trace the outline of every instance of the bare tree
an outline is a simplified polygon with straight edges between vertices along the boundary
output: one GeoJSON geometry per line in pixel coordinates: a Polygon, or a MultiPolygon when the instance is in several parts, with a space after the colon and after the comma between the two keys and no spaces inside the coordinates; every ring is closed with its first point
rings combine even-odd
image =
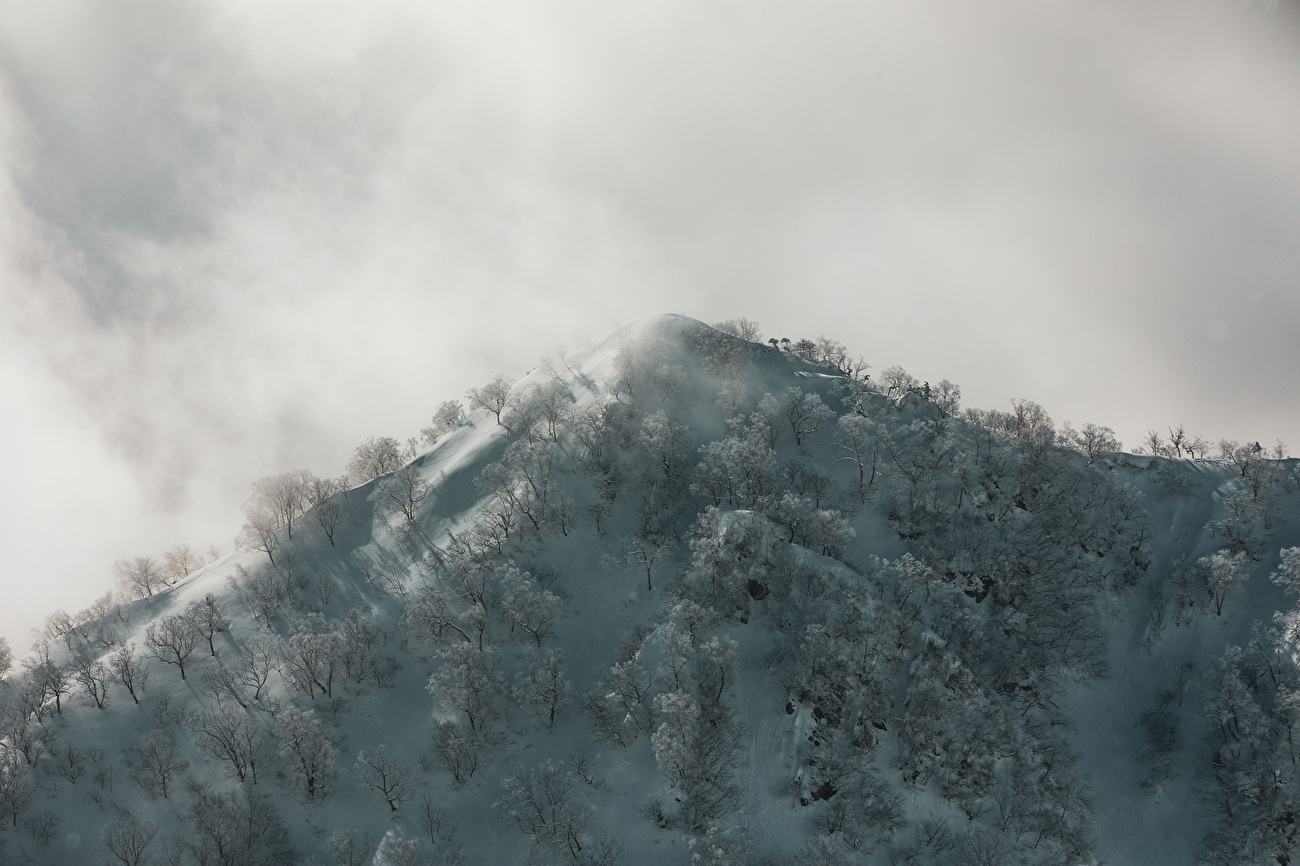
{"type": "Polygon", "coordinates": [[[396,470],[406,462],[401,443],[390,437],[370,437],[357,447],[347,465],[347,476],[352,486],[358,486],[374,478],[396,470]]]}
{"type": "Polygon", "coordinates": [[[487,410],[493,414],[499,426],[501,422],[501,415],[507,404],[514,381],[506,377],[499,375],[480,388],[471,388],[466,393],[466,398],[472,408],[479,408],[487,410]]]}
{"type": "Polygon", "coordinates": [[[674,539],[666,533],[658,532],[648,532],[630,537],[620,537],[617,542],[617,551],[614,555],[604,557],[603,564],[608,568],[619,567],[632,572],[644,571],[647,579],[647,591],[653,592],[652,576],[655,569],[671,551],[674,545],[674,539]]]}
{"type": "Polygon", "coordinates": [[[0,677],[2,677],[12,668],[13,662],[13,652],[6,638],[0,637],[0,677]]]}
{"type": "Polygon", "coordinates": [[[276,729],[276,737],[279,754],[289,760],[289,774],[295,786],[311,801],[324,796],[331,791],[335,773],[332,768],[335,754],[332,738],[313,713],[291,706],[279,714],[276,729]]]}
{"type": "Polygon", "coordinates": [[[881,372],[881,383],[886,389],[887,396],[901,396],[919,385],[919,381],[899,365],[894,365],[881,372]]]}
{"type": "Polygon", "coordinates": [[[412,799],[415,795],[417,779],[411,768],[401,764],[390,756],[384,744],[373,748],[360,750],[355,761],[354,771],[361,789],[371,791],[388,804],[393,812],[398,811],[400,805],[412,799]]]}
{"type": "Polygon", "coordinates": [[[30,683],[39,692],[39,700],[41,704],[49,697],[54,697],[56,714],[61,715],[61,699],[72,690],[73,678],[69,669],[56,663],[50,658],[48,645],[39,642],[34,648],[36,654],[24,660],[23,665],[28,674],[30,683]]]}
{"type": "Polygon", "coordinates": [[[267,554],[271,563],[275,564],[275,554],[280,546],[278,534],[281,527],[276,524],[273,515],[262,513],[249,515],[236,539],[236,544],[261,551],[267,554]]]}
{"type": "Polygon", "coordinates": [[[1122,445],[1111,428],[1089,422],[1084,424],[1081,429],[1076,431],[1067,423],[1063,426],[1062,437],[1065,443],[1084,452],[1089,457],[1089,463],[1095,462],[1096,457],[1102,453],[1121,450],[1122,445]]]}
{"type": "Polygon", "coordinates": [[[196,599],[187,606],[185,616],[199,633],[208,642],[211,657],[215,657],[214,635],[225,627],[225,619],[222,607],[213,593],[208,593],[201,599],[196,599]]]}
{"type": "Polygon", "coordinates": [[[279,669],[281,651],[279,642],[272,634],[262,634],[253,636],[246,640],[235,668],[235,676],[244,687],[253,690],[253,701],[259,701],[270,677],[271,672],[279,669]]]}
{"type": "Polygon", "coordinates": [[[371,834],[360,834],[355,829],[334,831],[328,839],[327,846],[333,866],[367,866],[373,862],[378,844],[371,834]]]}
{"type": "Polygon", "coordinates": [[[0,763],[0,813],[7,814],[13,827],[17,828],[20,815],[29,807],[34,797],[35,790],[28,769],[7,761],[0,763]]]}
{"type": "Polygon", "coordinates": [[[338,479],[310,476],[306,488],[306,498],[308,507],[332,546],[334,546],[334,534],[344,515],[344,510],[337,497],[342,491],[342,484],[338,479]]]}
{"type": "Polygon", "coordinates": [[[457,400],[449,400],[439,404],[432,417],[431,426],[421,429],[421,441],[427,445],[433,445],[441,436],[465,422],[465,414],[461,403],[457,400]]]}
{"type": "Polygon", "coordinates": [[[147,627],[145,644],[152,654],[165,664],[178,666],[182,679],[185,679],[185,663],[203,637],[189,619],[182,615],[173,615],[164,618],[158,622],[147,627]]]}
{"type": "Polygon", "coordinates": [[[433,697],[435,705],[444,712],[455,714],[466,722],[470,731],[482,735],[490,731],[501,717],[505,685],[504,675],[497,670],[497,654],[489,647],[481,650],[462,642],[441,648],[438,654],[441,664],[429,677],[426,688],[433,697]]]}
{"type": "Polygon", "coordinates": [[[712,328],[735,337],[752,342],[757,342],[761,337],[761,330],[759,322],[741,317],[713,323],[712,328]]]}
{"type": "Polygon", "coordinates": [[[257,480],[252,484],[252,493],[242,506],[246,520],[250,523],[263,523],[285,529],[288,537],[292,538],[293,522],[305,509],[311,473],[304,470],[299,470],[271,475],[257,480]]]}
{"type": "Polygon", "coordinates": [[[1179,424],[1176,428],[1168,428],[1169,435],[1168,448],[1172,449],[1174,457],[1181,458],[1188,438],[1183,425],[1179,424]]]}
{"type": "Polygon", "coordinates": [[[195,553],[188,544],[178,543],[165,553],[163,559],[163,570],[169,582],[174,584],[204,565],[202,557],[195,553]]]}
{"type": "Polygon", "coordinates": [[[396,470],[377,485],[376,511],[381,514],[400,514],[408,525],[415,524],[416,514],[427,501],[431,502],[435,495],[435,489],[432,483],[425,480],[420,470],[412,464],[396,470]]]}
{"type": "Polygon", "coordinates": [[[240,782],[248,780],[257,785],[257,762],[261,754],[265,740],[265,730],[242,709],[226,706],[214,712],[200,712],[190,716],[189,726],[198,736],[198,747],[215,760],[224,761],[240,782]]]}
{"type": "Polygon", "coordinates": [[[147,866],[152,860],[145,852],[158,833],[159,827],[149,821],[141,822],[128,812],[117,817],[102,828],[100,835],[101,842],[108,848],[121,866],[147,866]]]}
{"type": "Polygon", "coordinates": [[[128,773],[151,797],[160,795],[167,800],[169,787],[174,778],[188,768],[188,761],[184,760],[174,739],[155,729],[144,736],[129,751],[130,759],[128,773]]]}
{"type": "Polygon", "coordinates": [[[138,694],[143,694],[147,685],[148,677],[148,669],[142,660],[135,655],[136,644],[132,643],[121,645],[109,658],[109,665],[114,679],[128,690],[135,703],[139,703],[138,694]]]}
{"type": "Polygon", "coordinates": [[[1224,550],[1209,556],[1200,558],[1197,563],[1203,574],[1207,590],[1216,615],[1221,615],[1225,599],[1229,591],[1241,583],[1245,578],[1246,553],[1242,550],[1230,555],[1224,550]]]}
{"type": "Polygon", "coordinates": [[[115,576],[124,590],[141,598],[153,595],[154,591],[166,587],[166,579],[162,568],[156,560],[146,555],[116,560],[113,566],[115,576]]]}
{"type": "Polygon", "coordinates": [[[564,771],[548,759],[530,770],[519,767],[514,775],[501,781],[507,794],[493,806],[504,822],[527,836],[534,847],[547,851],[565,852],[575,861],[581,860],[585,828],[593,815],[590,808],[573,802],[571,793],[578,781],[573,774],[564,771]]]}
{"type": "Polygon", "coordinates": [[[556,713],[571,701],[573,689],[564,665],[562,652],[555,650],[540,651],[531,649],[526,654],[527,670],[517,678],[516,692],[518,701],[534,707],[540,719],[548,725],[553,725],[556,713]]]}
{"type": "Polygon", "coordinates": [[[874,485],[880,453],[880,434],[876,423],[868,418],[854,414],[848,414],[841,417],[838,423],[839,434],[836,438],[835,443],[841,454],[837,461],[849,462],[858,468],[858,491],[860,500],[865,497],[865,492],[874,485]]]}
{"type": "Polygon", "coordinates": [[[113,675],[110,667],[86,651],[75,654],[72,664],[73,675],[85,691],[84,700],[90,705],[102,710],[106,705],[107,701],[108,682],[113,675]]]}

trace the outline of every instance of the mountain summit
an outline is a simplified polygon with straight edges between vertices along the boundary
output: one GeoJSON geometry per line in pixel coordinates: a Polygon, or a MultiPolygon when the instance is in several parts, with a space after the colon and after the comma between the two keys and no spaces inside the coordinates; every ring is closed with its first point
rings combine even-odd
{"type": "Polygon", "coordinates": [[[0,686],[0,862],[155,864],[896,864],[1287,863],[1295,851],[1299,786],[1292,735],[1300,693],[1291,592],[1300,592],[1296,463],[1227,444],[1220,460],[1127,454],[1098,426],[1058,431],[1042,406],[1020,399],[1007,410],[963,410],[952,382],[920,383],[895,366],[876,376],[834,339],[762,341],[746,320],[715,326],[668,314],[632,320],[592,345],[548,360],[516,382],[502,377],[440,406],[421,442],[373,438],[358,448],[343,480],[290,471],[255,482],[239,550],[203,565],[165,569],[146,556],[118,563],[125,597],[50,619],[32,651],[0,686]]]}

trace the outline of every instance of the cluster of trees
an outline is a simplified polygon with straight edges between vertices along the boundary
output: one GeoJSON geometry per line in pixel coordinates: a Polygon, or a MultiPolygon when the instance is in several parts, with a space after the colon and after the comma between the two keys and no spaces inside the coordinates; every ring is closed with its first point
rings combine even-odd
{"type": "Polygon", "coordinates": [[[189,545],[181,543],[174,546],[159,559],[149,556],[138,556],[119,559],[113,565],[113,572],[121,590],[128,597],[142,598],[151,596],[157,591],[173,585],[199,569],[217,560],[221,555],[214,545],[210,545],[207,551],[201,554],[195,551],[189,545]]]}
{"type": "MultiPolygon", "coordinates": [[[[1288,862],[1299,841],[1296,804],[1300,797],[1300,778],[1296,771],[1300,756],[1297,752],[1297,726],[1300,722],[1300,669],[1293,650],[1300,635],[1300,613],[1294,608],[1278,615],[1273,626],[1255,629],[1248,647],[1230,647],[1203,676],[1205,698],[1203,721],[1208,740],[1208,777],[1204,792],[1205,801],[1220,820],[1206,836],[1202,853],[1203,862],[1217,864],[1252,862],[1288,862]]],[[[1300,596],[1300,548],[1283,549],[1279,568],[1271,578],[1292,597],[1300,596]]]]}

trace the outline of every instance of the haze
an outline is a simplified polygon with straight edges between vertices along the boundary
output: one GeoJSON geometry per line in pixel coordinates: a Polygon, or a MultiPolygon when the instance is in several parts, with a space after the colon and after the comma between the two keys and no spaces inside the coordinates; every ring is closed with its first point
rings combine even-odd
{"type": "Polygon", "coordinates": [[[1300,321],[1300,16],[1293,2],[961,2],[920,3],[224,3],[10,3],[0,13],[0,403],[4,408],[0,633],[25,648],[29,629],[54,607],[81,608],[109,586],[111,560],[184,542],[230,547],[252,478],[293,467],[338,474],[352,447],[368,435],[414,436],[435,405],[500,372],[519,375],[544,352],[643,313],[675,311],[708,321],[747,315],[773,336],[835,336],[880,368],[900,363],[922,379],[959,381],[967,405],[1005,409],[1012,396],[1038,400],[1060,421],[1108,423],[1132,447],[1145,430],[1183,423],[1202,436],[1300,443],[1296,335],[1300,321]]]}

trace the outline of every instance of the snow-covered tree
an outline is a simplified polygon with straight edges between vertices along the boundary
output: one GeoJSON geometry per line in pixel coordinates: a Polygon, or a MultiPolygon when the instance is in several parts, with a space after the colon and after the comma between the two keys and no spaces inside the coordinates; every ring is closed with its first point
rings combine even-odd
{"type": "Polygon", "coordinates": [[[154,591],[166,587],[166,576],[162,566],[153,557],[143,556],[116,560],[113,566],[114,574],[124,591],[142,598],[153,595],[154,591]]]}
{"type": "Polygon", "coordinates": [[[758,322],[742,317],[712,323],[713,328],[726,334],[751,342],[757,342],[761,336],[761,328],[758,322]]]}
{"type": "Polygon", "coordinates": [[[563,655],[560,651],[551,649],[543,650],[529,649],[526,654],[526,670],[517,677],[515,691],[517,700],[521,703],[531,706],[539,719],[549,726],[554,724],[556,713],[571,701],[573,689],[564,664],[563,655]]]}
{"type": "Polygon", "coordinates": [[[432,446],[442,436],[465,422],[465,415],[461,402],[457,400],[449,400],[440,403],[434,411],[430,426],[421,429],[421,441],[426,445],[432,446]]]}
{"type": "Polygon", "coordinates": [[[168,581],[174,584],[204,565],[203,558],[187,544],[179,543],[174,546],[164,554],[162,566],[163,571],[168,581]]]}
{"type": "Polygon", "coordinates": [[[349,460],[346,469],[349,482],[353,487],[361,485],[374,478],[397,470],[407,461],[401,443],[390,437],[370,437],[358,446],[349,460]]]}
{"type": "Polygon", "coordinates": [[[1102,453],[1118,451],[1123,447],[1111,428],[1087,422],[1078,430],[1073,429],[1068,422],[1063,426],[1062,435],[1063,444],[1076,448],[1088,456],[1090,464],[1102,453]]]}
{"type": "Polygon", "coordinates": [[[507,377],[499,375],[482,387],[469,389],[466,393],[466,399],[472,408],[480,408],[492,413],[498,425],[501,423],[501,415],[507,404],[514,382],[507,377]]]}
{"type": "Polygon", "coordinates": [[[562,852],[573,862],[581,862],[584,847],[586,827],[594,813],[589,807],[577,803],[573,791],[577,783],[576,776],[565,771],[548,759],[530,770],[519,767],[514,775],[502,780],[506,794],[493,806],[504,823],[527,836],[532,847],[541,851],[562,852]]]}
{"type": "Polygon", "coordinates": [[[1216,615],[1221,615],[1226,596],[1245,579],[1246,554],[1240,551],[1234,554],[1221,551],[1198,560],[1198,565],[1204,576],[1205,585],[1210,597],[1210,601],[1216,615]]]}
{"type": "Polygon", "coordinates": [[[489,647],[482,650],[464,643],[455,643],[439,650],[440,665],[429,678],[426,688],[433,697],[435,706],[442,714],[454,716],[465,723],[470,731],[481,734],[489,732],[501,717],[501,699],[504,689],[504,675],[498,670],[496,652],[489,647]]]}
{"type": "Polygon", "coordinates": [[[288,760],[288,774],[295,789],[309,801],[317,801],[332,792],[336,773],[333,769],[335,750],[331,735],[312,711],[290,706],[279,714],[275,730],[278,755],[288,760]]]}

